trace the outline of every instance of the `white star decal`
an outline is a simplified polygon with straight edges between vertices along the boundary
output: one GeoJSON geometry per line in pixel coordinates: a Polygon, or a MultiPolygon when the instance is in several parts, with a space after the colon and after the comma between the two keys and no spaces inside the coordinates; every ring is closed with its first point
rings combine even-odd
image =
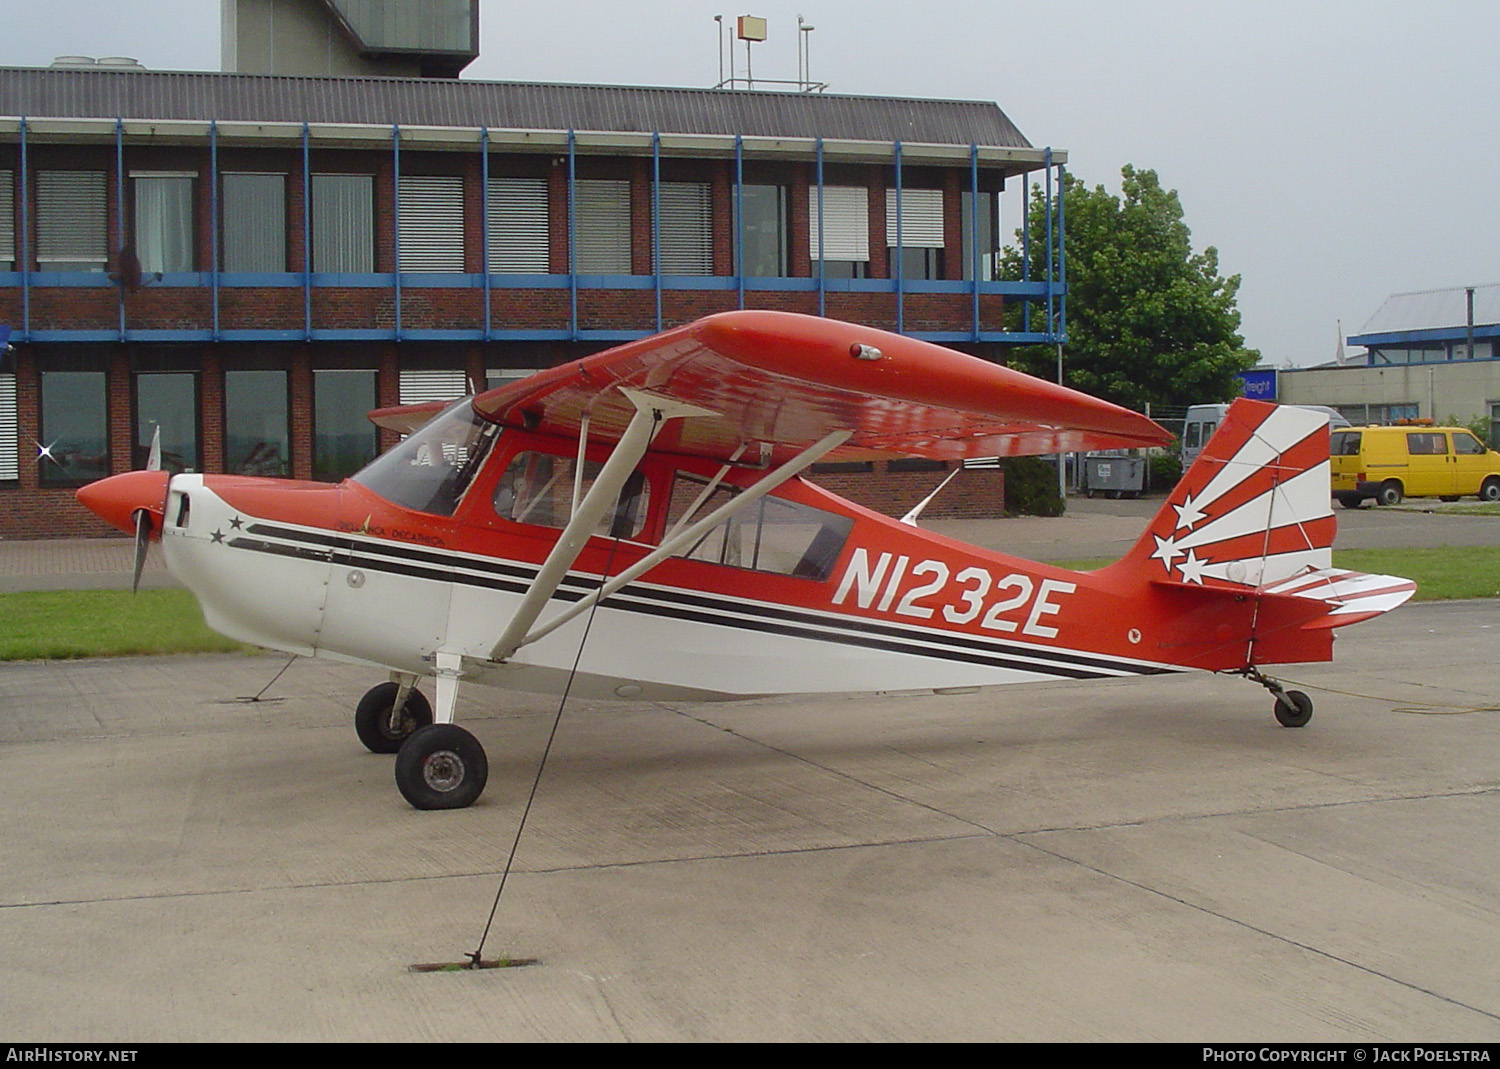
{"type": "Polygon", "coordinates": [[[1178,515],[1178,529],[1187,528],[1191,529],[1196,523],[1200,522],[1206,517],[1206,513],[1198,505],[1191,494],[1186,494],[1182,504],[1173,506],[1178,515]]]}
{"type": "Polygon", "coordinates": [[[1188,583],[1202,585],[1204,571],[1210,562],[1198,559],[1191,549],[1187,553],[1183,564],[1178,566],[1183,582],[1188,583]]]}
{"type": "Polygon", "coordinates": [[[1165,568],[1170,573],[1175,557],[1182,556],[1184,552],[1176,546],[1175,538],[1170,536],[1165,538],[1153,535],[1157,548],[1150,558],[1162,560],[1165,568]]]}

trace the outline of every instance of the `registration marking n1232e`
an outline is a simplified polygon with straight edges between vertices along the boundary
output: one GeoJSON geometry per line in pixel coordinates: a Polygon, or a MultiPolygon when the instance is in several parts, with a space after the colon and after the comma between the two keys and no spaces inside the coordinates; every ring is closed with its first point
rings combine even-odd
{"type": "Polygon", "coordinates": [[[852,596],[858,607],[922,620],[933,619],[940,611],[942,620],[961,626],[977,622],[982,629],[1047,638],[1057,637],[1058,629],[1041,622],[1044,618],[1057,615],[1063,607],[1053,598],[1075,592],[1075,583],[1051,579],[1037,580],[1023,572],[1012,572],[996,580],[988,569],[977,566],[964,567],[954,575],[947,563],[927,558],[913,565],[908,556],[882,552],[873,562],[865,548],[855,548],[831,603],[839,607],[852,596]]]}

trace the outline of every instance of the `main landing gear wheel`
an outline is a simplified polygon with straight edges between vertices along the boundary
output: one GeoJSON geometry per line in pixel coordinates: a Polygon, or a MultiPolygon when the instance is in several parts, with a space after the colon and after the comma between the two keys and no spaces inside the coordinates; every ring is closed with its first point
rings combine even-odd
{"type": "Polygon", "coordinates": [[[488,772],[487,759],[481,744],[468,731],[453,724],[430,724],[415,730],[400,747],[395,761],[395,778],[399,791],[413,807],[421,810],[454,809],[467,807],[477,800],[486,785],[488,772]]]}
{"type": "Polygon", "coordinates": [[[397,753],[405,740],[420,728],[433,723],[433,711],[426,697],[414,688],[410,690],[398,725],[393,728],[390,715],[400,686],[394,682],[386,682],[371,688],[359,701],[355,714],[355,729],[360,740],[371,752],[385,754],[397,753]]]}
{"type": "Polygon", "coordinates": [[[1303,727],[1310,721],[1313,711],[1313,702],[1303,691],[1291,690],[1278,695],[1274,707],[1276,719],[1284,726],[1291,728],[1303,727]]]}

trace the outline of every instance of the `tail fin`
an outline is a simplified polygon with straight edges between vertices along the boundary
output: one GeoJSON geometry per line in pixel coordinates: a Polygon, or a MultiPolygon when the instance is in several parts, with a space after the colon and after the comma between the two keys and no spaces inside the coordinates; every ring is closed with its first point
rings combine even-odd
{"type": "Polygon", "coordinates": [[[1330,629],[1373,617],[1404,603],[1415,591],[1415,583],[1398,577],[1360,574],[1331,566],[1336,523],[1332,514],[1326,414],[1242,399],[1231,405],[1222,424],[1132,550],[1111,569],[1130,582],[1147,581],[1171,597],[1183,632],[1174,638],[1173,662],[1215,670],[1276,663],[1319,661],[1332,657],[1330,629]]]}
{"type": "Polygon", "coordinates": [[[1332,568],[1331,551],[1336,525],[1331,508],[1327,415],[1298,408],[1242,399],[1230,406],[1223,422],[1124,561],[1162,581],[1201,585],[1206,577],[1258,588],[1300,575],[1332,568]]]}

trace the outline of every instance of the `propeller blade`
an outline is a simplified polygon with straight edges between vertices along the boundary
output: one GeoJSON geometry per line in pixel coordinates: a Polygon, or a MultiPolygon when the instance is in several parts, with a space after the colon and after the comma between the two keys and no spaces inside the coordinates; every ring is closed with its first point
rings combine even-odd
{"type": "Polygon", "coordinates": [[[160,424],[154,428],[152,441],[145,470],[162,470],[160,439],[160,424]]]}
{"type": "Polygon", "coordinates": [[[151,525],[150,513],[144,509],[139,509],[135,515],[134,566],[132,584],[132,594],[138,592],[139,583],[143,571],[150,539],[151,525]]]}

